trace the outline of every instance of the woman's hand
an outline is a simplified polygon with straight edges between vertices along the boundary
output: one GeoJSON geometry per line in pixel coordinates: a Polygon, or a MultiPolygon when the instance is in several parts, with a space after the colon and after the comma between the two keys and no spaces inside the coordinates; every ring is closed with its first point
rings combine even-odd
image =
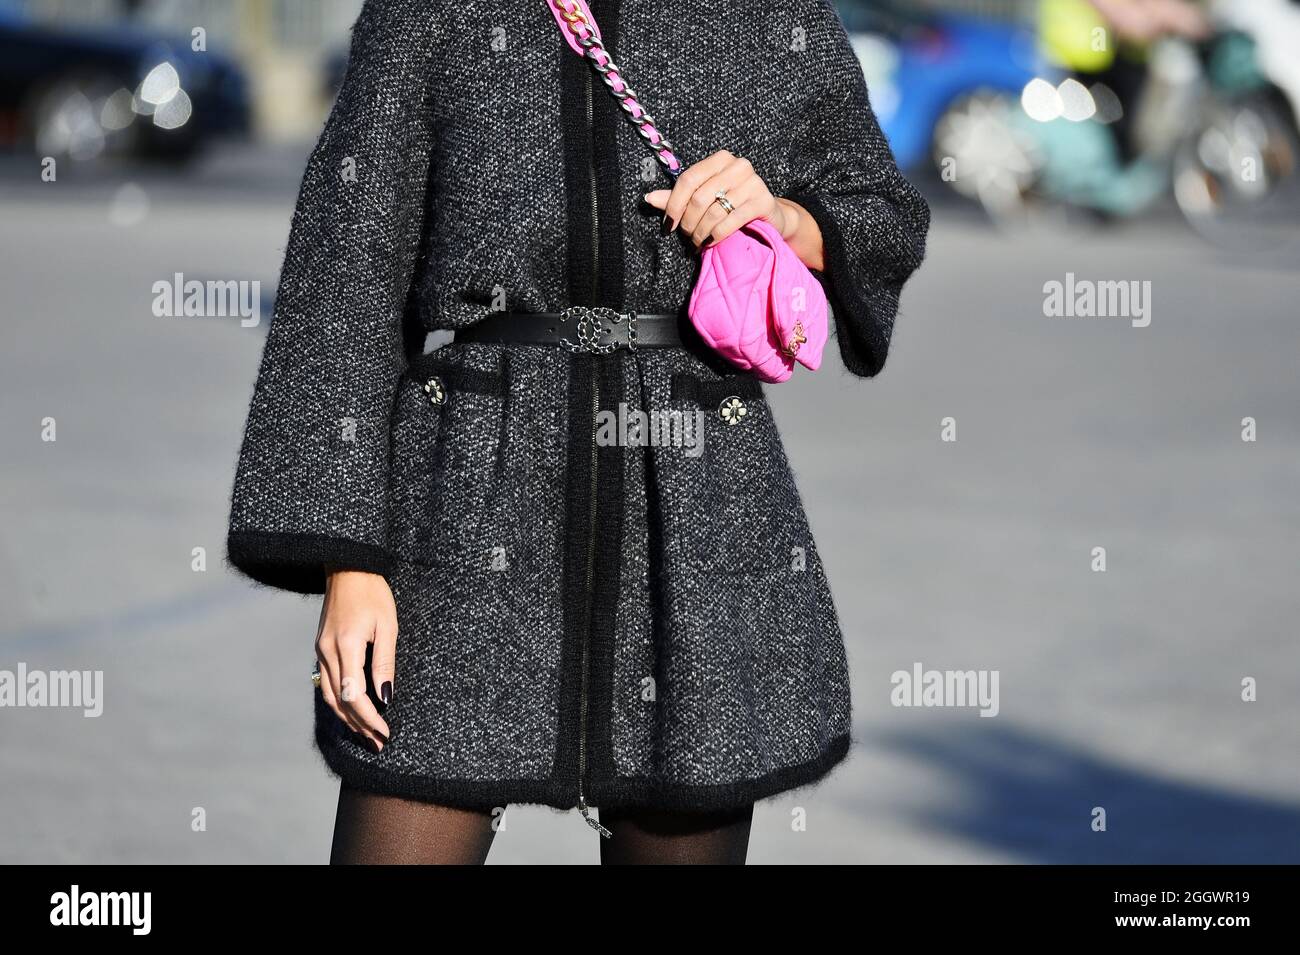
{"type": "Polygon", "coordinates": [[[684,169],[671,190],[663,189],[647,193],[644,198],[653,207],[664,210],[662,231],[666,233],[679,226],[698,248],[720,242],[753,219],[763,218],[773,225],[809,268],[821,270],[823,251],[820,231],[811,216],[796,203],[786,199],[773,197],[766,184],[756,173],[749,161],[726,150],[721,150],[684,169]],[[733,209],[729,214],[715,198],[718,190],[724,190],[733,209]]]}
{"type": "Polygon", "coordinates": [[[381,700],[386,704],[392,699],[397,633],[396,607],[389,585],[383,576],[367,572],[327,569],[327,581],[316,643],[323,698],[330,708],[377,753],[388,742],[389,728],[366,693],[365,663],[367,646],[373,644],[371,674],[381,700]]]}

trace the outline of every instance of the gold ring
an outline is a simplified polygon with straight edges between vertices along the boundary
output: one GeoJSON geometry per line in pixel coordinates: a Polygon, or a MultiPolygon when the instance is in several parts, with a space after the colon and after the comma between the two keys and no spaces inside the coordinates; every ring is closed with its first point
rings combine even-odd
{"type": "Polygon", "coordinates": [[[715,201],[721,205],[725,212],[730,213],[734,211],[734,205],[726,198],[726,189],[720,189],[715,194],[715,201]]]}
{"type": "Polygon", "coordinates": [[[315,688],[320,688],[321,684],[321,675],[319,670],[314,670],[311,675],[311,679],[312,683],[315,688]]]}

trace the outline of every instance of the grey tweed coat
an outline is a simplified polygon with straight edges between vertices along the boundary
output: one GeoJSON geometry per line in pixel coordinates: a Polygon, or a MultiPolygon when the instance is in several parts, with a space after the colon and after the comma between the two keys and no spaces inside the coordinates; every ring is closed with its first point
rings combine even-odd
{"type": "MultiPolygon", "coordinates": [[[[316,742],[331,770],[366,790],[462,806],[504,806],[510,802],[710,810],[737,807],[820,778],[848,753],[851,721],[845,650],[828,586],[773,419],[757,382],[688,347],[590,355],[549,347],[454,343],[425,354],[426,331],[465,328],[497,309],[556,312],[571,304],[680,313],[695,279],[699,255],[641,197],[670,183],[587,63],[568,50],[543,0],[472,4],[428,0],[367,0],[354,29],[346,81],[305,173],[235,479],[228,542],[230,563],[259,582],[303,593],[321,593],[325,563],[385,574],[397,599],[399,634],[388,747],[369,753],[316,696],[316,742]],[[625,410],[703,412],[702,449],[598,441],[596,414],[625,410]],[[721,403],[748,412],[723,418],[721,403]]],[[[838,351],[853,374],[872,377],[883,366],[903,283],[922,261],[930,211],[897,170],[870,108],[864,78],[841,22],[828,0],[591,0],[608,49],[687,165],[723,147],[750,160],[773,193],[801,203],[821,226],[838,351]]]]}

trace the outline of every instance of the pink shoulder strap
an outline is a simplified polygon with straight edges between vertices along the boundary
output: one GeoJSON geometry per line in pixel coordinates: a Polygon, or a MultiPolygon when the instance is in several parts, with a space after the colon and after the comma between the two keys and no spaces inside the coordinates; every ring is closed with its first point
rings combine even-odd
{"type": "Polygon", "coordinates": [[[570,48],[590,62],[643,138],[647,141],[657,159],[674,178],[681,172],[681,163],[675,155],[673,146],[658,129],[654,119],[639,102],[637,94],[621,77],[621,71],[605,48],[598,27],[585,0],[545,0],[570,48]]]}

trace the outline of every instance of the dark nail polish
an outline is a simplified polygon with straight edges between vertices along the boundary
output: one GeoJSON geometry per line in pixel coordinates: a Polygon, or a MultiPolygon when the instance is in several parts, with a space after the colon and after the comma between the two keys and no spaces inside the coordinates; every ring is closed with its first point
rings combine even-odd
{"type": "Polygon", "coordinates": [[[667,235],[672,229],[675,224],[670,222],[669,218],[665,213],[661,221],[660,235],[667,235]]]}
{"type": "Polygon", "coordinates": [[[380,694],[382,702],[387,706],[391,703],[392,695],[392,685],[391,681],[385,681],[381,687],[380,694]]]}
{"type": "Polygon", "coordinates": [[[368,737],[363,737],[363,743],[366,749],[372,753],[377,754],[379,750],[378,744],[368,737]]]}
{"type": "Polygon", "coordinates": [[[706,248],[712,244],[714,240],[713,236],[709,235],[701,242],[699,247],[702,251],[705,247],[706,248]]]}

